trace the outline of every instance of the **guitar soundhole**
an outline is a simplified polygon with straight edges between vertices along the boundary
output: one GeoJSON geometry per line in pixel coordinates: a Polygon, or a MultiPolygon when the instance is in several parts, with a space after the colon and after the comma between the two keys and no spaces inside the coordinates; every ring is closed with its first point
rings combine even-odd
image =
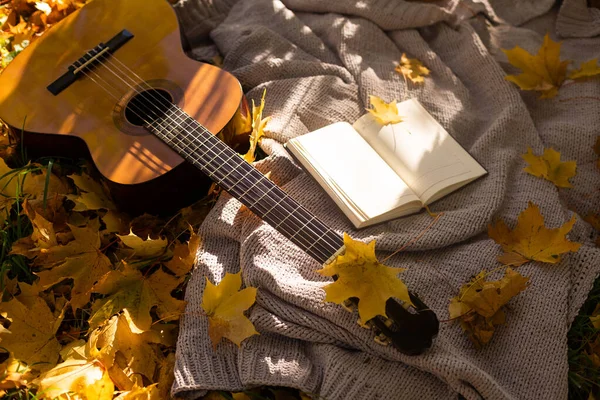
{"type": "Polygon", "coordinates": [[[165,112],[173,102],[173,98],[168,91],[161,89],[152,89],[150,90],[146,90],[132,97],[125,108],[125,117],[128,122],[135,126],[143,126],[154,120],[163,116],[165,112]]]}
{"type": "Polygon", "coordinates": [[[133,88],[118,101],[113,110],[112,117],[115,127],[125,134],[135,136],[144,136],[152,134],[143,126],[163,115],[166,109],[172,104],[176,104],[182,108],[184,105],[184,90],[172,81],[161,79],[156,79],[143,82],[133,88]]]}

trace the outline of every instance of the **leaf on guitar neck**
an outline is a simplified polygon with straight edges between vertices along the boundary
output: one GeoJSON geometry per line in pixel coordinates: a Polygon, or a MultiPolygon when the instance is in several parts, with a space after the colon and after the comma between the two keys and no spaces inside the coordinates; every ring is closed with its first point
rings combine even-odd
{"type": "Polygon", "coordinates": [[[363,324],[378,315],[386,316],[385,310],[387,300],[393,297],[412,305],[407,287],[397,275],[405,269],[401,268],[394,268],[383,265],[377,259],[375,253],[375,240],[367,244],[353,239],[345,232],[344,237],[345,253],[341,255],[318,271],[322,276],[333,276],[337,275],[338,279],[334,282],[323,287],[326,293],[325,301],[340,304],[351,298],[358,298],[358,313],[363,324]]]}

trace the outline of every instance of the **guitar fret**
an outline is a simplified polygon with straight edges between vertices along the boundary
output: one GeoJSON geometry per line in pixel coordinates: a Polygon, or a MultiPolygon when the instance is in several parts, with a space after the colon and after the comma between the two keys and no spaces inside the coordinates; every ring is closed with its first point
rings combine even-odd
{"type": "Polygon", "coordinates": [[[158,118],[148,125],[158,137],[169,144],[186,159],[195,165],[259,216],[318,261],[324,262],[344,244],[341,237],[326,226],[241,157],[179,108],[175,106],[165,113],[166,118],[158,118]]]}

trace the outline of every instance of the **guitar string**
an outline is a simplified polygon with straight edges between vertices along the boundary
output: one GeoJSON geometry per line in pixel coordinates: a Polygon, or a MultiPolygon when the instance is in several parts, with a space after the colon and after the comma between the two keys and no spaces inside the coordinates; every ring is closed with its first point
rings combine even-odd
{"type": "MultiPolygon", "coordinates": [[[[314,248],[315,251],[321,253],[320,255],[325,259],[339,249],[340,246],[339,243],[333,244],[332,243],[327,241],[328,240],[318,240],[318,241],[323,243],[323,244],[331,246],[331,249],[325,249],[328,252],[324,253],[323,252],[324,249],[321,249],[315,247],[316,242],[309,246],[305,243],[301,243],[305,246],[308,246],[309,248],[305,251],[310,252],[310,248],[314,248]]],[[[85,75],[89,77],[92,81],[101,87],[111,95],[115,100],[119,101],[119,97],[115,95],[111,92],[104,86],[86,73],[85,75]]],[[[90,70],[98,79],[102,80],[102,81],[113,89],[115,89],[115,87],[113,86],[99,75],[91,70],[90,70]]],[[[179,140],[175,134],[174,136],[176,140],[177,138],[179,143],[174,143],[176,148],[177,147],[182,151],[184,150],[177,145],[181,144],[186,145],[180,140],[179,140]]],[[[136,112],[134,112],[138,118],[139,118],[147,123],[151,126],[151,123],[143,117],[136,112]]],[[[280,193],[285,197],[279,200],[276,205],[282,205],[280,201],[284,200],[287,195],[285,192],[280,193]]],[[[131,85],[127,85],[131,88],[137,92],[135,93],[142,94],[133,87],[131,85]]],[[[226,179],[221,178],[215,175],[216,177],[227,184],[226,179]]],[[[181,128],[183,127],[176,122],[172,117],[168,117],[172,120],[181,128]]],[[[219,159],[220,158],[218,153],[217,153],[211,148],[207,149],[210,150],[217,155],[219,159]]],[[[325,229],[334,233],[331,229],[327,227],[323,224],[323,226],[325,229]]],[[[287,232],[282,226],[283,233],[290,235],[290,232],[287,232]]],[[[244,171],[248,173],[252,171],[253,167],[248,164],[248,166],[252,169],[249,171],[244,171]]],[[[298,239],[303,238],[307,240],[310,240],[310,238],[305,238],[302,236],[301,235],[298,239]]],[[[117,75],[109,68],[106,69],[115,75],[117,75]]],[[[246,176],[244,175],[241,180],[238,180],[238,183],[235,184],[237,185],[246,176]]],[[[308,223],[305,222],[303,226],[302,226],[304,229],[304,226],[308,227],[308,223]]],[[[137,107],[136,107],[138,111],[145,111],[137,107]]],[[[165,127],[161,124],[159,124],[161,128],[165,129],[165,127]]],[[[301,220],[294,215],[292,216],[296,217],[301,223],[303,221],[301,220]]],[[[255,204],[251,207],[257,206],[257,201],[255,201],[255,204]]],[[[147,85],[152,91],[155,88],[149,87],[151,86],[147,85]]],[[[324,231],[321,235],[322,239],[325,239],[322,237],[325,233],[324,231]]],[[[166,138],[173,142],[173,140],[168,137],[166,138]]],[[[261,198],[265,196],[268,192],[267,193],[263,193],[263,195],[261,198]]],[[[152,112],[154,114],[158,117],[157,113],[152,112]]],[[[188,123],[187,128],[190,128],[190,125],[188,123]]],[[[209,172],[210,172],[210,169],[205,167],[209,172]]],[[[209,153],[207,152],[202,155],[206,155],[209,153]]],[[[132,78],[128,77],[129,79],[134,80],[132,78]]],[[[161,110],[157,107],[156,108],[157,110],[161,110]]],[[[289,209],[284,211],[289,212],[289,209]]],[[[213,135],[207,131],[208,134],[213,135]]],[[[170,105],[174,105],[171,102],[170,105]]],[[[134,104],[130,104],[131,107],[134,104]]],[[[264,176],[261,173],[260,176],[264,176]]],[[[237,156],[236,152],[234,154],[237,156]]],[[[144,92],[142,93],[146,93],[148,92],[144,92]]],[[[85,71],[81,71],[84,72],[85,74],[85,71]]],[[[197,150],[198,148],[194,149],[197,150]]],[[[213,173],[210,174],[214,174],[214,171],[213,173]]],[[[78,67],[78,65],[75,66],[78,67]]],[[[315,233],[314,230],[313,233],[315,233]]]]}
{"type": "MultiPolygon", "coordinates": [[[[323,252],[321,249],[315,248],[313,253],[317,251],[321,254],[316,254],[321,257],[325,260],[333,253],[330,251],[323,252]]],[[[118,101],[119,97],[115,95],[104,87],[104,86],[99,83],[92,77],[86,74],[91,80],[100,86],[111,95],[114,99],[118,101]]],[[[310,248],[315,246],[309,246],[309,244],[300,242],[304,246],[308,247],[307,252],[311,254],[310,248]]],[[[137,113],[138,112],[133,111],[138,117],[148,123],[150,123],[145,118],[137,113]]],[[[103,79],[100,75],[93,72],[95,76],[104,82],[109,83],[103,79]]],[[[290,235],[290,232],[282,228],[284,234],[290,235]]],[[[116,89],[113,86],[109,85],[112,89],[116,89]]],[[[142,110],[138,108],[138,111],[142,111],[142,110]]],[[[234,154],[235,156],[239,156],[235,153],[234,154]]],[[[311,238],[304,238],[308,240],[311,238]]],[[[336,246],[336,251],[338,248],[336,246]]]]}
{"type": "MultiPolygon", "coordinates": [[[[105,59],[127,78],[137,85],[141,82],[146,85],[150,90],[154,89],[138,75],[124,64],[116,57],[108,57],[108,55],[105,59]],[[110,60],[113,59],[117,62],[124,68],[128,70],[139,79],[139,82],[135,80],[131,77],[127,75],[127,71],[123,71],[120,67],[117,66],[110,60]]],[[[209,131],[174,104],[169,102],[161,96],[155,96],[152,91],[149,91],[150,96],[154,97],[154,99],[159,101],[163,103],[163,105],[169,105],[174,106],[175,110],[182,114],[177,118],[187,117],[188,120],[197,125],[197,128],[193,128],[195,132],[198,127],[206,134],[208,134],[212,139],[213,135],[209,131]]],[[[254,205],[252,207],[256,206],[257,201],[261,199],[266,196],[270,193],[274,187],[280,192],[279,194],[284,198],[279,199],[280,205],[284,208],[285,204],[281,204],[281,200],[285,200],[286,198],[294,200],[290,197],[277,186],[273,184],[265,178],[260,174],[262,183],[267,183],[272,187],[266,187],[267,191],[262,191],[258,194],[263,194],[259,199],[254,201],[254,205]]],[[[285,211],[289,213],[295,212],[299,210],[303,211],[307,214],[309,218],[316,219],[314,215],[313,215],[305,209],[299,209],[291,211],[286,209],[285,211]]],[[[141,94],[136,88],[126,82],[120,77],[115,74],[109,67],[108,70],[120,79],[132,89],[136,91],[136,93],[141,94]]],[[[339,242],[334,244],[323,240],[321,240],[332,247],[336,252],[340,247],[339,242]]],[[[320,221],[318,221],[326,231],[335,235],[339,237],[336,233],[320,221]]],[[[192,126],[184,120],[176,121],[171,118],[175,122],[179,124],[182,122],[186,123],[186,128],[190,128],[192,126]]],[[[256,169],[248,163],[239,163],[252,170],[256,169]]],[[[225,146],[220,140],[218,141],[215,140],[219,145],[224,147],[229,150],[231,149],[225,146]]],[[[319,228],[314,222],[313,224],[315,228],[319,228]]],[[[324,236],[325,232],[321,232],[320,236],[324,236]]],[[[245,170],[246,174],[247,174],[251,171],[245,170]]],[[[311,229],[312,233],[320,233],[315,232],[311,229]]],[[[301,206],[298,202],[297,206],[300,207],[301,206]]],[[[218,152],[216,155],[220,158],[218,152]]],[[[262,190],[258,186],[257,189],[262,190]]],[[[183,137],[187,139],[186,135],[183,137]]],[[[194,151],[198,149],[197,146],[194,151]]],[[[307,223],[307,227],[310,228],[307,223]]],[[[297,219],[302,222],[299,218],[297,219]]]]}
{"type": "MultiPolygon", "coordinates": [[[[251,207],[256,207],[259,200],[266,196],[271,200],[275,200],[276,204],[280,206],[294,217],[300,222],[302,222],[302,220],[293,214],[298,211],[301,211],[308,215],[303,218],[311,218],[301,226],[301,229],[305,228],[309,228],[313,234],[320,235],[316,242],[320,242],[331,247],[331,249],[326,249],[327,253],[335,252],[341,247],[339,239],[341,239],[337,233],[336,233],[323,223],[311,213],[290,197],[276,185],[275,185],[261,174],[258,175],[261,182],[266,183],[272,187],[266,187],[267,191],[263,191],[257,186],[258,182],[255,182],[251,187],[247,189],[241,197],[245,196],[248,191],[254,187],[257,188],[262,196],[257,199],[251,199],[255,201],[251,207]],[[281,202],[284,200],[291,200],[296,205],[296,209],[291,211],[286,208],[284,203],[281,202]],[[278,200],[267,196],[275,189],[282,198],[278,200]],[[324,235],[328,233],[335,235],[334,243],[325,240],[324,235]],[[320,234],[311,229],[309,225],[311,222],[316,229],[321,228],[320,234]],[[320,223],[322,227],[320,227],[314,222],[316,221],[320,223]],[[324,228],[325,232],[321,230],[324,228]]],[[[106,69],[118,78],[138,94],[143,95],[147,93],[164,106],[170,106],[181,114],[177,118],[187,117],[187,119],[198,126],[192,130],[197,133],[196,129],[200,128],[204,134],[213,140],[214,136],[209,131],[174,104],[163,98],[163,97],[154,95],[152,87],[138,75],[117,58],[113,56],[110,58],[108,54],[101,56],[126,77],[132,81],[136,86],[129,84],[122,78],[112,70],[108,66],[104,65],[106,69]],[[128,70],[139,79],[139,82],[127,75],[127,71],[124,71],[110,60],[113,59],[117,62],[124,68],[128,70]],[[151,90],[147,92],[139,92],[136,87],[141,83],[151,90]]],[[[235,185],[243,181],[243,180],[247,175],[256,169],[248,163],[244,162],[239,164],[251,170],[245,170],[246,175],[242,176],[235,185]]],[[[185,128],[192,128],[189,123],[182,119],[178,121],[170,116],[169,117],[177,126],[182,127],[181,122],[186,123],[185,128]]],[[[175,133],[174,137],[178,140],[179,144],[186,146],[190,144],[195,144],[185,135],[182,137],[191,143],[185,144],[175,133]]],[[[226,150],[230,151],[234,157],[237,156],[229,147],[223,144],[220,140],[214,139],[215,142],[226,150]]],[[[219,158],[221,158],[219,153],[216,152],[212,149],[219,147],[214,145],[207,149],[211,151],[219,158]]],[[[160,123],[158,124],[163,128],[169,129],[160,123]]],[[[194,152],[200,148],[196,145],[194,152]]],[[[216,177],[226,183],[225,179],[216,177]]],[[[231,156],[224,161],[226,162],[230,160],[231,156]]],[[[313,243],[309,248],[315,245],[317,243],[313,243]]],[[[206,144],[207,140],[200,144],[206,144]]],[[[204,155],[208,154],[208,152],[201,154],[204,155]]],[[[234,184],[231,189],[235,189],[234,184]]],[[[160,110],[157,106],[156,110],[160,110]]],[[[223,152],[223,148],[219,151],[223,152]]],[[[279,226],[275,226],[276,230],[279,226]]],[[[296,235],[292,235],[292,239],[296,235]]],[[[236,167],[236,172],[239,172],[236,167]]],[[[216,170],[212,172],[213,174],[216,170]]]]}

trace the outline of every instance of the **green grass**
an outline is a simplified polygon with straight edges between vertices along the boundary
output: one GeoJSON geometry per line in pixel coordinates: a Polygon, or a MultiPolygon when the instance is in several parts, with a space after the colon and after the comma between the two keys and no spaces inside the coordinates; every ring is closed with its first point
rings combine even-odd
{"type": "Polygon", "coordinates": [[[594,342],[600,330],[593,327],[589,318],[596,306],[600,301],[600,278],[595,281],[593,289],[590,292],[586,301],[582,307],[579,314],[575,319],[568,334],[569,388],[569,399],[580,399],[587,400],[591,391],[597,397],[600,392],[600,368],[596,367],[586,353],[586,349],[589,353],[589,344],[594,342]]]}

